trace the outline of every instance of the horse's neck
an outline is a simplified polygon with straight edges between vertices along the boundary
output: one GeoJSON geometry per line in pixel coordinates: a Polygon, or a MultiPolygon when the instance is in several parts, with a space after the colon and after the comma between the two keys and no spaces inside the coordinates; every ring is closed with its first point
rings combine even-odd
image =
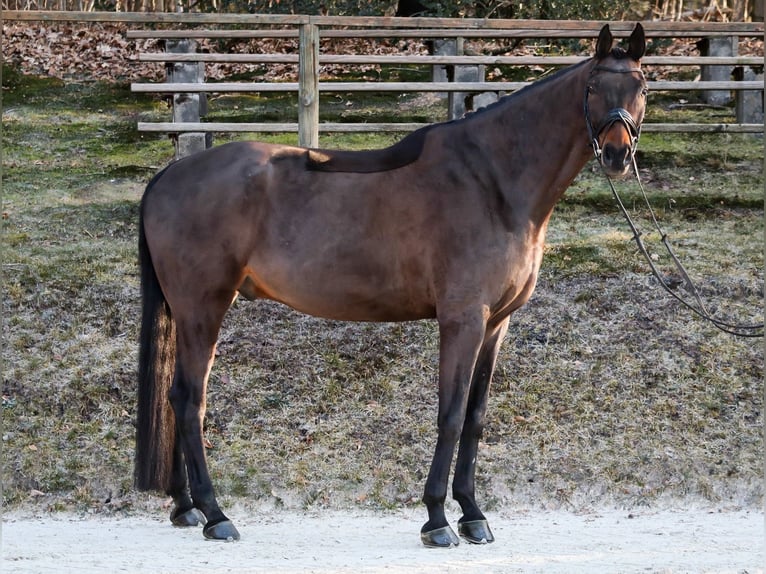
{"type": "Polygon", "coordinates": [[[511,157],[505,157],[505,193],[509,195],[509,205],[527,204],[530,208],[530,216],[545,224],[560,197],[593,155],[589,146],[583,106],[584,91],[591,65],[587,63],[563,73],[559,78],[552,78],[549,84],[530,89],[492,112],[493,118],[488,115],[486,129],[494,131],[495,146],[498,154],[511,153],[511,157]]]}

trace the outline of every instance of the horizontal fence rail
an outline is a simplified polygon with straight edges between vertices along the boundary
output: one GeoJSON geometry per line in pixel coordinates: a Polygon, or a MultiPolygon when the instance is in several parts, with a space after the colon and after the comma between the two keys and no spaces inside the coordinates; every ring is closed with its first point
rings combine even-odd
{"type": "MultiPolygon", "coordinates": [[[[505,82],[501,81],[479,82],[353,82],[333,81],[318,83],[318,91],[331,93],[372,92],[484,92],[495,91],[508,92],[520,90],[533,82],[505,82]]],[[[286,92],[298,92],[302,86],[297,82],[212,82],[208,83],[131,83],[131,91],[141,93],[171,93],[175,92],[194,93],[209,93],[286,92]]],[[[755,81],[670,81],[654,82],[650,81],[646,83],[650,90],[684,91],[691,90],[762,90],[764,86],[763,82],[755,81]]]]}
{"type": "MultiPolygon", "coordinates": [[[[167,133],[185,133],[189,132],[212,133],[226,132],[239,133],[294,133],[298,131],[299,123],[201,122],[194,123],[188,122],[138,122],[139,131],[167,133]]],[[[763,133],[763,124],[715,124],[693,123],[658,123],[656,124],[643,124],[641,130],[645,133],[667,133],[671,132],[686,133],[763,133]]],[[[389,123],[347,123],[319,122],[318,127],[319,133],[359,133],[382,132],[408,132],[431,125],[427,123],[407,123],[403,122],[389,123]]]]}
{"type": "MultiPolygon", "coordinates": [[[[403,17],[350,17],[295,15],[180,13],[156,13],[41,11],[6,10],[2,13],[4,20],[14,21],[77,22],[106,22],[136,24],[181,24],[187,26],[204,25],[251,26],[286,26],[295,27],[311,24],[325,28],[342,27],[394,29],[395,33],[390,30],[379,30],[372,32],[380,37],[399,36],[406,34],[423,38],[432,33],[444,38],[453,35],[467,36],[466,30],[476,34],[497,33],[505,37],[513,37],[512,33],[523,34],[530,30],[545,31],[544,37],[553,37],[556,32],[568,37],[596,37],[603,24],[609,23],[614,36],[627,37],[633,29],[633,22],[582,21],[576,20],[528,20],[403,17]],[[409,31],[395,30],[406,27],[409,31]]],[[[686,22],[642,21],[647,37],[668,37],[763,36],[763,22],[686,22]]],[[[336,34],[349,34],[342,37],[358,37],[358,32],[338,30],[336,34]]]]}
{"type": "MultiPolygon", "coordinates": [[[[346,64],[374,64],[381,65],[392,64],[431,65],[545,65],[573,65],[587,58],[579,56],[442,56],[420,55],[364,55],[320,54],[319,65],[346,64]]],[[[263,63],[280,63],[297,64],[300,57],[296,54],[197,53],[193,54],[148,53],[139,53],[138,61],[153,62],[263,63]]],[[[642,59],[642,64],[647,65],[678,66],[725,65],[739,66],[744,65],[755,66],[764,65],[763,57],[751,56],[717,57],[711,56],[647,56],[642,59]]]]}

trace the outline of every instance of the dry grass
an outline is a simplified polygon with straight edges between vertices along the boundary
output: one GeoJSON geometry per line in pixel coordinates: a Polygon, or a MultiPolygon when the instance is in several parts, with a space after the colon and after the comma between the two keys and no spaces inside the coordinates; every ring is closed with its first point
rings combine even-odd
{"type": "MultiPolygon", "coordinates": [[[[754,507],[762,498],[763,341],[738,339],[719,333],[678,306],[653,284],[598,174],[587,168],[553,216],[541,278],[535,296],[514,318],[500,358],[489,409],[489,423],[480,451],[478,486],[486,507],[638,505],[677,500],[754,507]]],[[[141,141],[131,129],[137,115],[156,113],[154,102],[133,99],[121,88],[43,84],[38,95],[33,80],[16,79],[4,115],[3,283],[4,373],[2,396],[4,505],[107,510],[157,503],[131,489],[138,297],[135,251],[137,205],[145,180],[170,157],[169,145],[161,140],[141,141]]],[[[388,507],[418,503],[435,440],[437,341],[435,326],[429,322],[387,325],[334,323],[302,316],[276,304],[237,302],[226,320],[210,387],[206,433],[213,476],[224,501],[302,506],[355,504],[388,507]]],[[[643,137],[641,162],[651,195],[684,260],[714,306],[747,321],[763,309],[763,141],[751,137],[661,138],[643,137]]],[[[630,205],[634,205],[635,189],[625,183],[630,205]]]]}

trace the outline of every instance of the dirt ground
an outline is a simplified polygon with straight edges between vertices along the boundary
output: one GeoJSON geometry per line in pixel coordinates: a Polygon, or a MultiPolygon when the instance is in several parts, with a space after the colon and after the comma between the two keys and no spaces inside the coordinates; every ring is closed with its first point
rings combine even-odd
{"type": "Polygon", "coordinates": [[[446,551],[422,548],[418,536],[424,513],[414,509],[387,513],[327,511],[304,512],[292,510],[273,511],[255,520],[242,510],[230,512],[243,537],[238,543],[204,541],[200,529],[176,530],[160,515],[135,514],[128,517],[85,516],[69,514],[37,516],[11,514],[3,517],[1,570],[4,574],[77,572],[82,573],[247,573],[251,572],[296,573],[496,573],[536,572],[553,573],[723,573],[752,574],[764,572],[764,514],[749,509],[669,509],[634,511],[608,509],[575,514],[561,511],[521,511],[496,513],[488,516],[497,540],[489,546],[461,545],[446,551]]]}

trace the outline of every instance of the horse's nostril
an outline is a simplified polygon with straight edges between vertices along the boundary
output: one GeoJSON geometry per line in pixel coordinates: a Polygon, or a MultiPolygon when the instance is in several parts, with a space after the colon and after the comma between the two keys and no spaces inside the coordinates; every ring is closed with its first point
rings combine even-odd
{"type": "Polygon", "coordinates": [[[630,150],[627,146],[619,148],[609,143],[604,146],[603,153],[603,159],[604,163],[613,165],[614,166],[624,166],[628,164],[630,159],[630,150]]]}

